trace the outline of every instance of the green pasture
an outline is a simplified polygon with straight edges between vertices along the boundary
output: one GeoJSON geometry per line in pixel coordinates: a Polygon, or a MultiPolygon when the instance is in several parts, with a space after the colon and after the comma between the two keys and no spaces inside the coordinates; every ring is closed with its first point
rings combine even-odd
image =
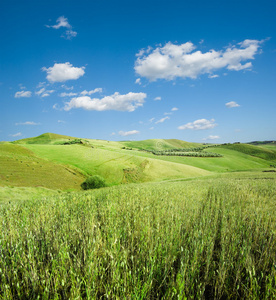
{"type": "MultiPolygon", "coordinates": [[[[21,199],[3,202],[0,206],[0,299],[181,299],[274,299],[276,295],[276,271],[275,267],[276,247],[276,177],[275,173],[256,172],[247,172],[220,174],[213,178],[204,177],[193,180],[123,185],[83,192],[59,193],[21,199]]],[[[22,189],[22,194],[27,196],[30,191],[22,189]]]]}

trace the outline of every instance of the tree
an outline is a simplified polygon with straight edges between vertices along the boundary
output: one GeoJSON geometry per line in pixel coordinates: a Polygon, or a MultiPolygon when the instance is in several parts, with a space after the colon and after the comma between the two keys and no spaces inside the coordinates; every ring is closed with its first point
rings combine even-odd
{"type": "Polygon", "coordinates": [[[94,175],[87,178],[81,185],[82,189],[86,190],[91,189],[95,189],[99,188],[104,187],[106,186],[105,179],[102,177],[98,175],[94,175]]]}

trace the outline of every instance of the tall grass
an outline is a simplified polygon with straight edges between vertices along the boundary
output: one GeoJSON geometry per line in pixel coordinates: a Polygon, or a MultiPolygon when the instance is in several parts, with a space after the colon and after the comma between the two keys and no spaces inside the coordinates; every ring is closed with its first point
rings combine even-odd
{"type": "Polygon", "coordinates": [[[220,299],[224,298],[239,299],[271,299],[276,297],[276,277],[275,210],[276,190],[275,179],[222,179],[218,182],[213,180],[134,185],[115,187],[89,192],[64,194],[40,200],[13,201],[0,207],[0,299],[220,299]]]}

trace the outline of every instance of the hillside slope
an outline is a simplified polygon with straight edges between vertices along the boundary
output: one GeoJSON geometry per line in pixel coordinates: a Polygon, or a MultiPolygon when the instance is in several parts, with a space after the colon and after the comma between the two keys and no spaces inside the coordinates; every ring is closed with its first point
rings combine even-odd
{"type": "Polygon", "coordinates": [[[79,172],[68,167],[45,160],[34,155],[32,151],[21,146],[8,143],[0,144],[0,186],[36,187],[36,186],[54,189],[80,189],[80,184],[84,181],[85,177],[79,172]]]}

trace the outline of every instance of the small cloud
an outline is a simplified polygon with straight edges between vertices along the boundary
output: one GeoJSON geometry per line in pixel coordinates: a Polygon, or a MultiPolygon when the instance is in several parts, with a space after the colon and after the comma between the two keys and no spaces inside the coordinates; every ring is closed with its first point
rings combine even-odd
{"type": "Polygon", "coordinates": [[[232,101],[227,103],[224,105],[228,108],[240,107],[240,105],[234,101],[232,101]]]}
{"type": "Polygon", "coordinates": [[[137,78],[135,82],[135,84],[137,84],[141,85],[141,79],[139,78],[137,78]]]}
{"type": "Polygon", "coordinates": [[[90,91],[85,90],[80,93],[82,96],[89,95],[96,93],[102,93],[102,88],[95,88],[94,90],[90,90],[90,91]]]}
{"type": "Polygon", "coordinates": [[[62,120],[59,120],[56,122],[64,124],[65,122],[66,124],[66,122],[62,120]]]}
{"type": "Polygon", "coordinates": [[[69,80],[75,80],[79,78],[85,74],[85,70],[84,72],[85,67],[73,67],[73,65],[68,62],[64,63],[55,63],[53,67],[49,67],[49,68],[44,67],[41,69],[47,73],[47,80],[53,83],[56,82],[63,82],[69,80]]]}
{"type": "Polygon", "coordinates": [[[156,119],[154,118],[152,118],[148,121],[151,123],[156,119]]]}
{"type": "Polygon", "coordinates": [[[155,97],[154,100],[156,101],[160,101],[161,99],[161,97],[155,97]]]}
{"type": "Polygon", "coordinates": [[[17,98],[18,98],[27,97],[25,98],[31,97],[32,93],[31,91],[20,91],[16,92],[14,97],[17,98]]]}
{"type": "Polygon", "coordinates": [[[25,122],[15,123],[15,125],[40,125],[40,123],[36,123],[32,121],[27,121],[25,122]]]}
{"type": "Polygon", "coordinates": [[[200,119],[195,121],[194,121],[178,127],[178,129],[183,130],[187,129],[196,130],[204,130],[213,128],[218,125],[214,123],[215,121],[214,119],[208,120],[204,119],[200,119]]]}
{"type": "Polygon", "coordinates": [[[112,136],[116,135],[116,133],[114,132],[112,132],[111,135],[112,136]]]}
{"type": "Polygon", "coordinates": [[[167,116],[163,118],[162,118],[159,120],[155,122],[155,124],[162,123],[166,120],[170,119],[171,118],[167,116]]]}
{"type": "Polygon", "coordinates": [[[55,92],[55,90],[46,90],[45,86],[44,88],[43,86],[39,91],[35,92],[36,94],[37,95],[42,97],[42,98],[50,96],[51,93],[55,92]]]}
{"type": "Polygon", "coordinates": [[[69,87],[64,84],[62,85],[61,86],[61,87],[67,90],[72,90],[75,88],[73,86],[69,87]]]}
{"type": "Polygon", "coordinates": [[[123,131],[119,131],[119,135],[122,136],[126,136],[133,135],[141,133],[140,132],[136,130],[131,130],[133,131],[126,131],[128,132],[123,131]]]}
{"type": "Polygon", "coordinates": [[[55,25],[46,25],[47,28],[59,29],[62,28],[67,28],[67,30],[65,32],[65,36],[63,35],[61,36],[67,39],[71,39],[71,38],[76,36],[77,34],[77,32],[72,30],[72,26],[69,24],[68,19],[63,16],[61,16],[56,20],[57,24],[55,25]]]}
{"type": "Polygon", "coordinates": [[[77,93],[69,92],[71,93],[62,92],[64,93],[60,93],[59,96],[62,97],[72,97],[77,95],[77,93]]]}
{"type": "Polygon", "coordinates": [[[220,76],[215,74],[214,75],[210,74],[209,73],[208,78],[212,78],[210,79],[214,78],[218,78],[220,76]]]}
{"type": "Polygon", "coordinates": [[[204,43],[204,39],[201,39],[199,43],[199,44],[203,44],[204,43]]]}
{"type": "Polygon", "coordinates": [[[170,112],[165,112],[164,115],[172,115],[174,113],[170,112]]]}
{"type": "Polygon", "coordinates": [[[23,135],[21,134],[23,133],[19,132],[15,134],[10,134],[10,136],[15,137],[19,137],[23,135]]]}
{"type": "Polygon", "coordinates": [[[155,127],[151,127],[150,130],[153,130],[154,128],[155,127]]]}
{"type": "Polygon", "coordinates": [[[218,139],[221,137],[214,135],[210,135],[206,138],[201,139],[205,141],[208,140],[213,140],[218,139]]]}
{"type": "Polygon", "coordinates": [[[174,107],[170,110],[173,111],[178,111],[179,109],[175,107],[174,107]]]}
{"type": "Polygon", "coordinates": [[[21,84],[19,84],[19,88],[22,89],[26,89],[26,87],[21,84]]]}
{"type": "Polygon", "coordinates": [[[61,110],[61,108],[60,108],[58,103],[56,103],[53,105],[53,109],[57,110],[61,110]]]}

